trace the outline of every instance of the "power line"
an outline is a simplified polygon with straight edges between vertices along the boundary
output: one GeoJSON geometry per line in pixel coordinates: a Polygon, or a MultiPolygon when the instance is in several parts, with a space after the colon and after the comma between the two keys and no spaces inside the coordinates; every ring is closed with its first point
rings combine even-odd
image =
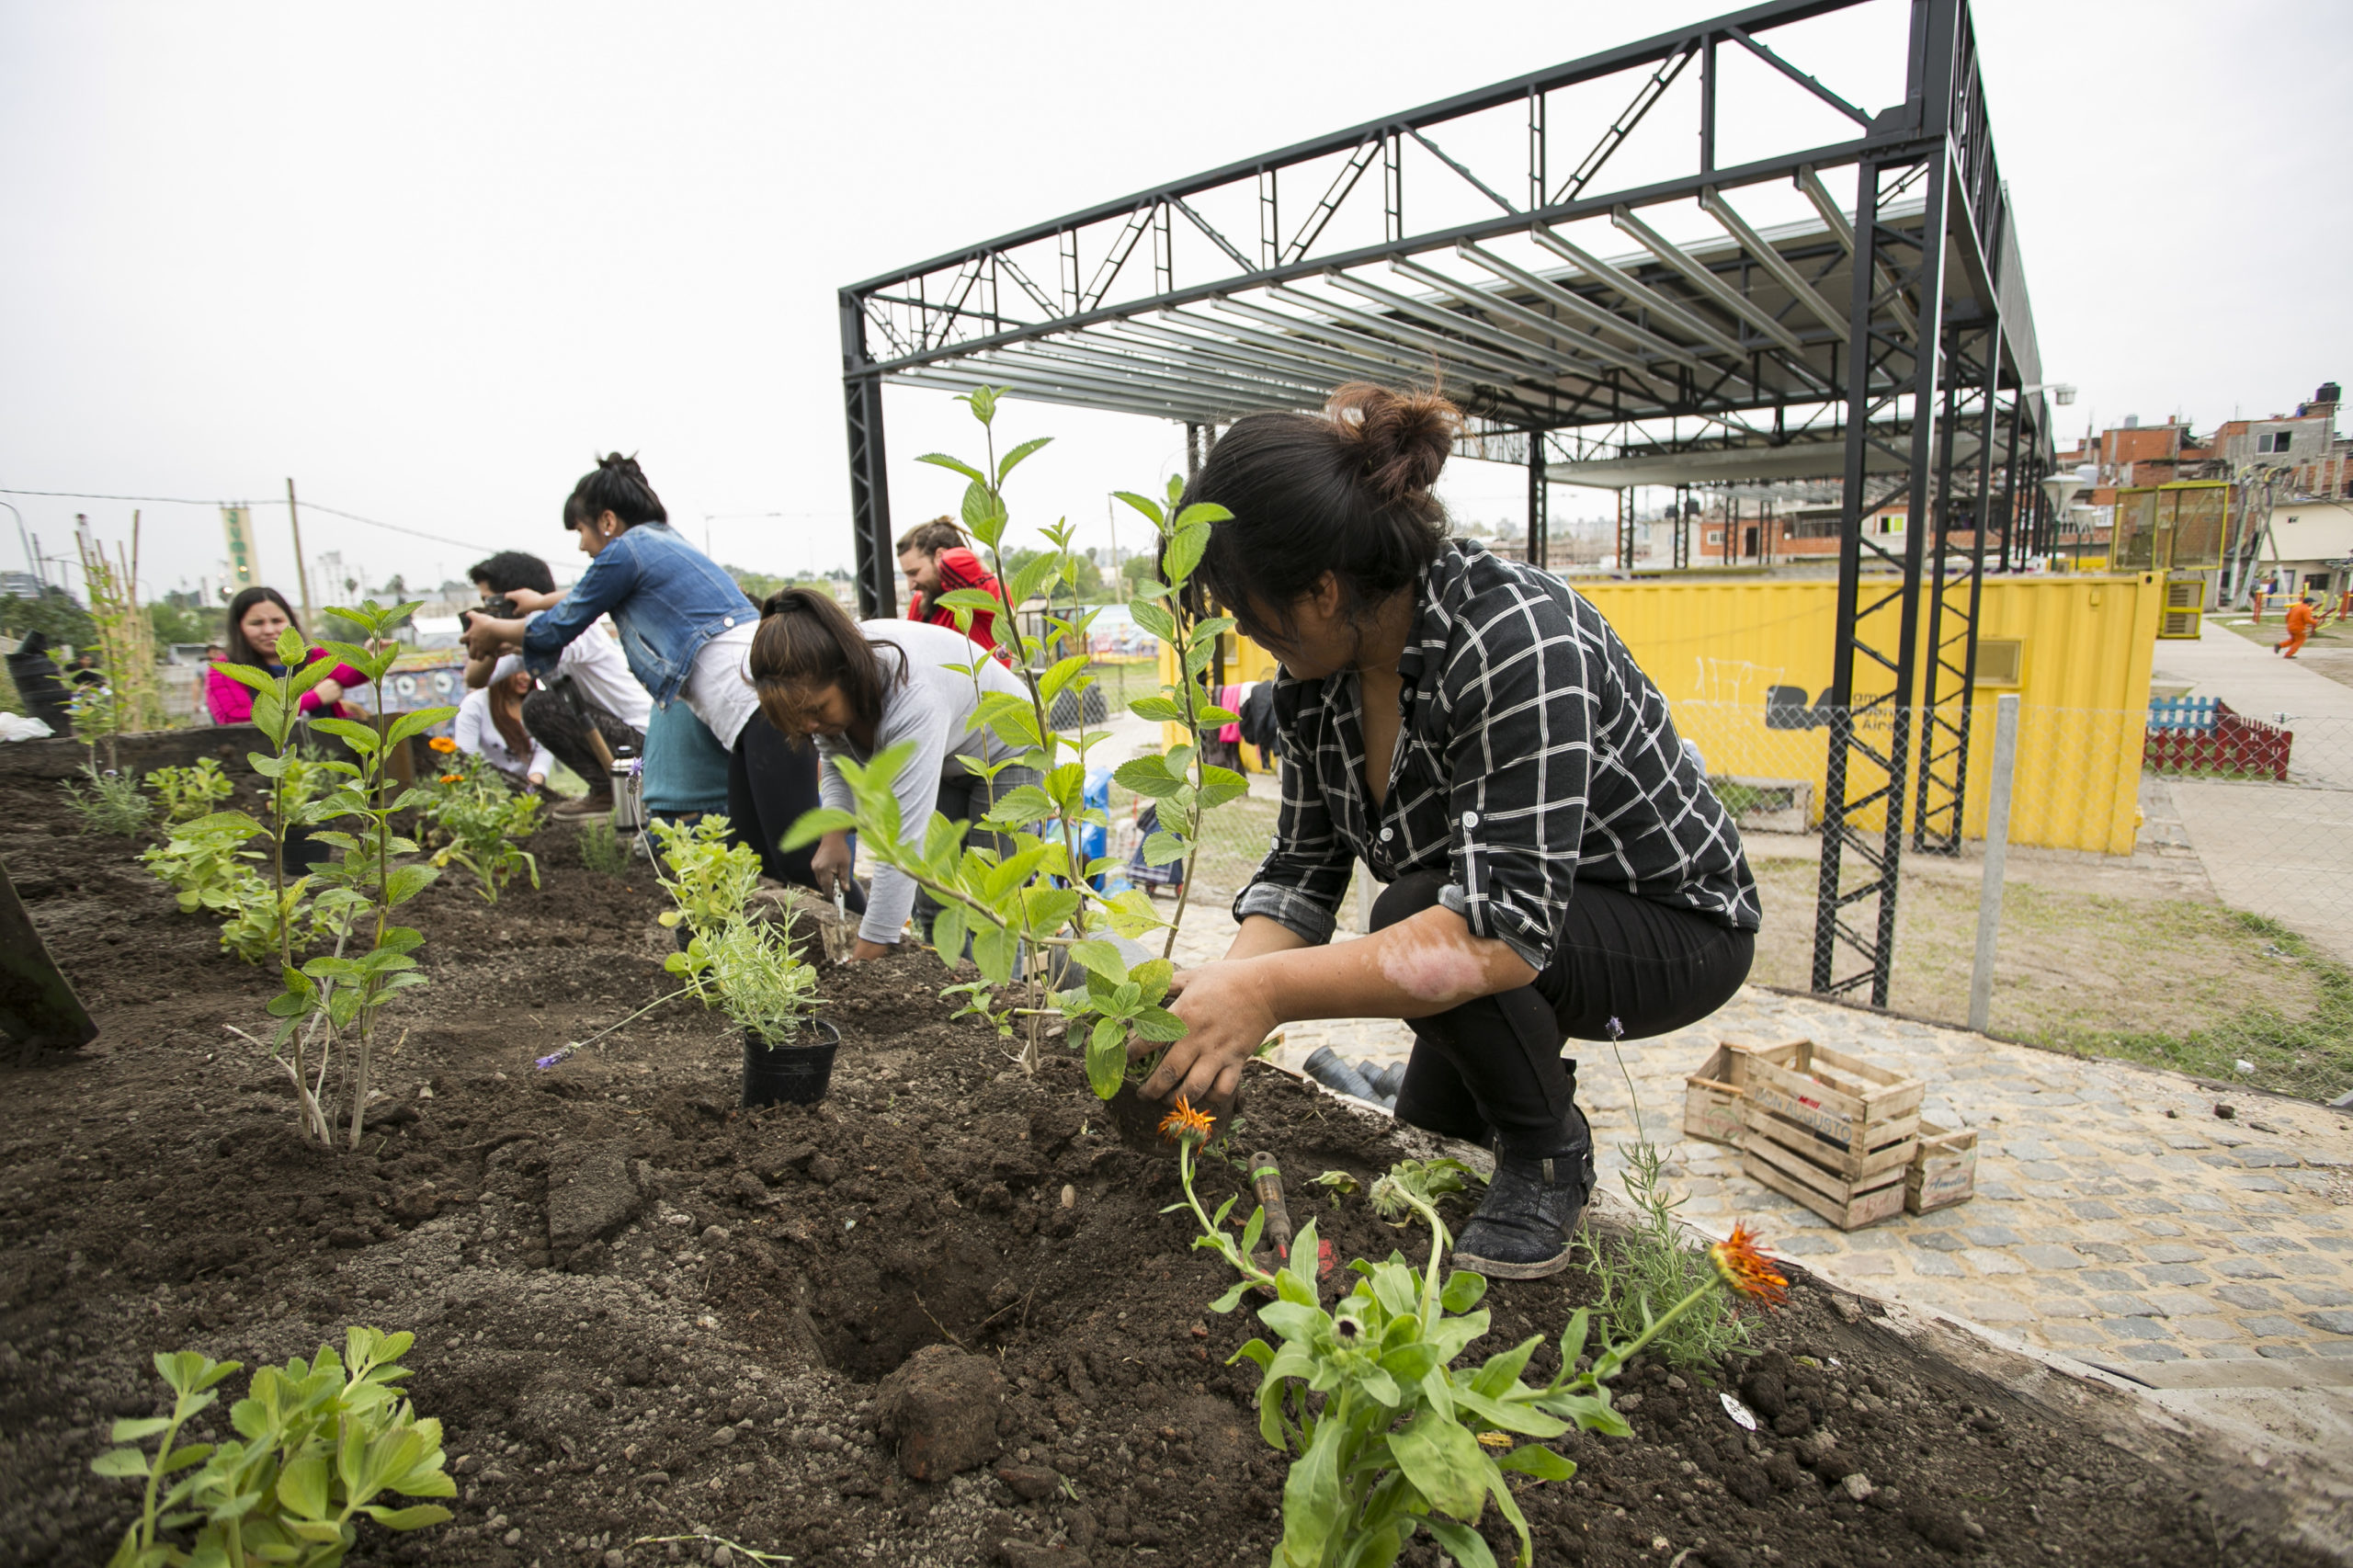
{"type": "MultiPolygon", "coordinates": [[[[267,498],[256,501],[67,492],[0,487],[0,494],[84,500],[100,499],[151,504],[171,504],[210,506],[234,506],[248,507],[286,505],[284,498],[267,498]]],[[[478,548],[481,541],[458,540],[355,514],[313,501],[301,503],[307,508],[383,529],[464,550],[478,548]]]]}

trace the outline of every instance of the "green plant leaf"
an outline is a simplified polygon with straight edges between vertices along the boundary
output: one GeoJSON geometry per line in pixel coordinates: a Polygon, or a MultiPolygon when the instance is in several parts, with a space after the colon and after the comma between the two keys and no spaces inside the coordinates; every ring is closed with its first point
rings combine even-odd
{"type": "Polygon", "coordinates": [[[1139,718],[1156,722],[1184,722],[1185,717],[1183,711],[1175,701],[1164,696],[1155,696],[1133,699],[1128,704],[1130,711],[1139,718]]]}
{"type": "Polygon", "coordinates": [[[126,1447],[111,1449],[97,1457],[91,1463],[91,1470],[98,1475],[115,1478],[147,1477],[150,1469],[147,1456],[139,1449],[126,1447]]]}
{"type": "Polygon", "coordinates": [[[1440,1518],[1426,1517],[1419,1521],[1437,1540],[1442,1548],[1461,1568],[1497,1568],[1493,1554],[1482,1537],[1469,1526],[1440,1518]]]}
{"type": "Polygon", "coordinates": [[[1013,469],[1029,457],[1051,443],[1053,437],[1044,437],[1024,442],[1015,448],[1000,460],[997,469],[997,481],[1001,484],[1013,469]]]}
{"type": "Polygon", "coordinates": [[[1148,866],[1158,867],[1182,861],[1192,852],[1192,843],[1176,832],[1162,830],[1148,835],[1142,847],[1142,858],[1148,866]]]}
{"type": "Polygon", "coordinates": [[[1220,521],[1230,520],[1233,515],[1221,504],[1207,502],[1198,502],[1182,507],[1174,520],[1176,528],[1181,528],[1198,525],[1206,525],[1220,521]]]}
{"type": "Polygon", "coordinates": [[[1067,950],[1069,958],[1090,971],[1114,983],[1124,983],[1130,978],[1127,965],[1117,947],[1110,942],[1097,939],[1085,939],[1073,943],[1067,950]]]}
{"type": "Polygon", "coordinates": [[[1155,799],[1167,799],[1185,786],[1185,779],[1172,776],[1166,757],[1147,756],[1131,759],[1116,768],[1114,778],[1119,785],[1138,794],[1155,799]]]}
{"type": "Polygon", "coordinates": [[[1158,529],[1165,524],[1165,514],[1160,504],[1145,496],[1124,491],[1114,491],[1113,495],[1151,520],[1158,529]]]}
{"type": "Polygon", "coordinates": [[[784,835],[779,846],[787,852],[812,844],[830,833],[852,831],[857,827],[857,820],[851,813],[832,808],[819,807],[803,813],[784,835]]]}
{"type": "Polygon", "coordinates": [[[1427,1410],[1388,1437],[1392,1453],[1408,1480],[1438,1509],[1467,1523],[1475,1524],[1485,1502],[1488,1460],[1472,1434],[1460,1424],[1434,1410],[1427,1410]]]}
{"type": "Polygon", "coordinates": [[[974,483],[986,483],[986,477],[983,472],[960,460],[943,453],[927,453],[915,458],[916,461],[947,469],[962,475],[974,483]]]}
{"type": "Polygon", "coordinates": [[[1181,583],[1189,577],[1198,565],[1210,541],[1211,530],[1205,523],[1178,528],[1162,553],[1161,566],[1164,578],[1170,583],[1181,583]]]}
{"type": "Polygon", "coordinates": [[[1207,810],[1248,794],[1248,780],[1240,773],[1216,765],[1205,765],[1202,769],[1203,778],[1199,789],[1199,806],[1207,810]]]}
{"type": "Polygon", "coordinates": [[[376,1505],[365,1505],[361,1510],[377,1523],[395,1531],[409,1531],[445,1522],[452,1517],[449,1510],[437,1505],[424,1504],[397,1508],[376,1505]]]}
{"type": "Polygon", "coordinates": [[[1131,601],[1129,608],[1132,619],[1147,631],[1165,642],[1177,642],[1177,629],[1175,616],[1164,606],[1147,599],[1139,598],[1131,601]]]}
{"type": "Polygon", "coordinates": [[[1478,1304],[1487,1291],[1489,1282],[1484,1277],[1470,1271],[1455,1271],[1449,1276],[1440,1290],[1440,1304],[1447,1312],[1456,1314],[1467,1312],[1478,1304]]]}
{"type": "Polygon", "coordinates": [[[1576,1466],[1552,1450],[1537,1444],[1529,1444],[1515,1449],[1497,1461],[1500,1470],[1530,1475],[1541,1481],[1554,1482],[1571,1480],[1576,1472],[1576,1466]]]}
{"type": "Polygon", "coordinates": [[[1019,941],[1017,932],[1002,927],[983,927],[972,932],[972,957],[983,974],[993,985],[1002,986],[1010,983],[1019,941]]]}
{"type": "Polygon", "coordinates": [[[1086,1050],[1086,1065],[1090,1087],[1099,1098],[1108,1101],[1116,1095],[1124,1081],[1127,1064],[1123,1031],[1118,1030],[1117,1020],[1105,1019],[1098,1024],[1086,1050]],[[1104,1038],[1103,1024],[1111,1024],[1114,1031],[1107,1043],[1104,1038]]]}
{"type": "Polygon", "coordinates": [[[300,1520],[318,1520],[327,1513],[330,1478],[327,1457],[324,1451],[313,1448],[296,1456],[281,1468],[276,1489],[280,1504],[300,1520]]]}

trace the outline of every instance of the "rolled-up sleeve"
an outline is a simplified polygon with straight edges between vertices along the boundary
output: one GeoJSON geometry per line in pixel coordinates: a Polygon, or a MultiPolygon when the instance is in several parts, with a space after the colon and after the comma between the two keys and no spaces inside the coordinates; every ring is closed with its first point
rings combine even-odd
{"type": "MultiPolygon", "coordinates": [[[[1449,791],[1450,864],[1462,915],[1474,936],[1503,941],[1533,968],[1542,970],[1552,958],[1574,889],[1591,797],[1595,748],[1594,690],[1586,651],[1569,627],[1532,624],[1524,638],[1467,638],[1444,670],[1442,693],[1451,786],[1449,791]]],[[[1510,612],[1535,619],[1542,615],[1541,603],[1527,603],[1510,612]]]]}
{"type": "Polygon", "coordinates": [[[1268,916],[1314,945],[1328,941],[1336,926],[1336,912],[1348,886],[1354,855],[1336,831],[1320,781],[1313,768],[1286,760],[1279,765],[1282,793],[1271,850],[1232,908],[1236,921],[1254,915],[1268,916]]]}
{"type": "Polygon", "coordinates": [[[521,649],[526,666],[543,678],[553,671],[564,648],[616,605],[624,601],[635,591],[638,573],[636,555],[626,532],[597,554],[580,578],[552,608],[528,617],[521,649]]]}

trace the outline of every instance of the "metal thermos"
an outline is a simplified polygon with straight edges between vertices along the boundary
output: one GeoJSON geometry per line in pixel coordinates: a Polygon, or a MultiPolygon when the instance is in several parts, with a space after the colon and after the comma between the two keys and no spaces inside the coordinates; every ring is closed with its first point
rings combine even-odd
{"type": "Polygon", "coordinates": [[[609,772],[613,802],[611,824],[616,833],[636,833],[645,825],[645,815],[642,796],[642,761],[628,747],[618,750],[609,772]]]}

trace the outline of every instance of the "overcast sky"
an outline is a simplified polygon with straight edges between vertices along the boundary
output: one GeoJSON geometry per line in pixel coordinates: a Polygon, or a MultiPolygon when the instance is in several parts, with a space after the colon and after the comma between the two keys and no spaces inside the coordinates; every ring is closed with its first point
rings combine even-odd
{"type": "MultiPolygon", "coordinates": [[[[751,6],[0,4],[0,487],[267,501],[293,475],[305,500],[445,537],[435,543],[309,513],[304,544],[418,583],[507,545],[577,561],[557,520],[561,500],[599,449],[637,451],[680,526],[730,562],[782,573],[849,561],[835,290],[842,284],[1152,184],[1715,14],[1721,5],[1492,0],[1468,11],[1366,0],[1352,4],[751,6]]],[[[2353,97],[2353,6],[1985,0],[1978,13],[1993,130],[2015,204],[2047,374],[2082,389],[2071,417],[2219,420],[2281,410],[2353,369],[2340,108],[2353,97]]],[[[1181,427],[1036,404],[1009,405],[1012,431],[1059,437],[1016,485],[1022,515],[1069,514],[1102,540],[1107,490],[1148,485],[1181,466],[1181,427]]],[[[972,426],[941,394],[892,392],[889,403],[893,516],[902,524],[954,505],[956,483],[911,461],[927,449],[969,449],[972,426]]],[[[222,529],[211,507],[148,504],[142,575],[152,592],[219,570],[222,529]]],[[[49,554],[69,553],[73,513],[126,538],[131,505],[7,494],[49,554]]],[[[1444,488],[1457,512],[1484,521],[1520,515],[1518,472],[1459,462],[1444,488]]],[[[263,574],[293,587],[283,506],[258,512],[263,574]]],[[[1875,110],[1875,62],[1804,61],[1875,110]]],[[[1601,503],[1562,490],[1555,514],[1594,515],[1601,503]]]]}

